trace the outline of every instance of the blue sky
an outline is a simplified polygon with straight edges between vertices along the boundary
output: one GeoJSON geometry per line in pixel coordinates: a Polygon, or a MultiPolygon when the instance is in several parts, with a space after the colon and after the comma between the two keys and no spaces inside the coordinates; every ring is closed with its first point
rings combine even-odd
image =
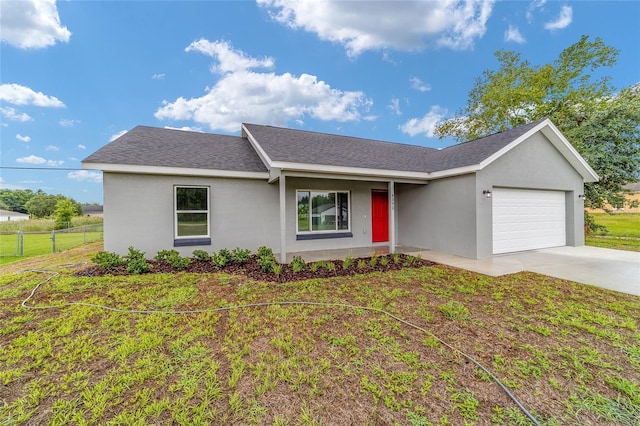
{"type": "Polygon", "coordinates": [[[563,49],[578,41],[582,35],[602,38],[607,44],[620,50],[617,64],[604,72],[618,89],[640,82],[640,1],[423,1],[311,1],[269,0],[224,2],[220,1],[104,1],[0,0],[0,167],[0,188],[43,190],[48,193],[68,195],[81,202],[102,202],[101,172],[81,170],[81,160],[122,133],[140,124],[238,135],[243,121],[429,146],[439,148],[454,142],[433,137],[434,124],[451,116],[465,106],[469,91],[483,71],[498,66],[494,54],[497,49],[516,50],[534,66],[553,61],[563,49]]]}

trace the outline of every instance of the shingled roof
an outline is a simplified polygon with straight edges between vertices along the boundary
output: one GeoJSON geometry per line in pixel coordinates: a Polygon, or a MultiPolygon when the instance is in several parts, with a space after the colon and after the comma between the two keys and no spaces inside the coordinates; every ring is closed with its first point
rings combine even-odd
{"type": "Polygon", "coordinates": [[[427,172],[426,167],[428,163],[428,156],[437,153],[436,149],[412,145],[322,133],[245,123],[243,127],[247,130],[264,151],[271,161],[360,168],[420,172],[427,172]]]}
{"type": "Polygon", "coordinates": [[[254,172],[267,172],[266,168],[247,139],[235,136],[222,135],[151,127],[146,126],[138,126],[100,149],[82,161],[85,163],[93,163],[182,168],[224,170],[254,172]]]}
{"type": "Polygon", "coordinates": [[[144,172],[139,167],[159,167],[208,171],[227,171],[238,176],[262,177],[271,168],[306,170],[320,172],[330,169],[349,174],[392,176],[405,176],[421,179],[437,178],[452,174],[473,172],[487,165],[498,155],[521,141],[531,131],[541,131],[589,182],[599,178],[549,120],[541,120],[475,140],[439,150],[433,148],[300,130],[253,124],[242,124],[242,137],[139,126],[113,141],[83,160],[84,166],[113,171],[144,172]]]}

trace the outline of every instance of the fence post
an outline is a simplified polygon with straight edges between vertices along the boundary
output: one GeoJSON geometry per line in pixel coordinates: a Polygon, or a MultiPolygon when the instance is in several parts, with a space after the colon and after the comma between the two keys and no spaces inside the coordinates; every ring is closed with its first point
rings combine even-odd
{"type": "Polygon", "coordinates": [[[84,225],[83,228],[83,243],[86,243],[86,227],[88,226],[84,225]]]}
{"type": "Polygon", "coordinates": [[[20,230],[17,235],[18,242],[17,240],[18,248],[18,256],[23,257],[24,257],[24,235],[22,231],[23,230],[20,230]]]}
{"type": "Polygon", "coordinates": [[[56,251],[55,231],[56,230],[53,230],[51,235],[52,247],[52,253],[55,253],[56,251]]]}

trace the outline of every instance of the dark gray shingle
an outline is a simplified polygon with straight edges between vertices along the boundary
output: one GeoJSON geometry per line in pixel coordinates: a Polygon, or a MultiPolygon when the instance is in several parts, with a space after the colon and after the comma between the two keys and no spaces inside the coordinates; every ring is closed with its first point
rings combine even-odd
{"type": "Polygon", "coordinates": [[[266,172],[267,170],[255,151],[246,139],[235,136],[222,135],[140,126],[138,126],[100,149],[83,160],[83,163],[98,163],[169,167],[175,167],[252,172],[266,172]]]}
{"type": "Polygon", "coordinates": [[[244,124],[245,128],[251,133],[272,161],[277,161],[312,164],[390,170],[425,172],[425,162],[429,154],[438,151],[432,148],[329,134],[252,124],[244,124]]]}

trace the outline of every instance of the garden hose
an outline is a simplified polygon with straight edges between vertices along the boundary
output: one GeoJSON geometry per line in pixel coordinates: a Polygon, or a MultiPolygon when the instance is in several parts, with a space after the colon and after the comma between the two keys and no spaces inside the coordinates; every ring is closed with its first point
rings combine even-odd
{"type": "MultiPolygon", "coordinates": [[[[495,375],[476,360],[462,351],[442,340],[432,332],[424,328],[414,324],[382,309],[365,306],[360,306],[342,303],[334,303],[302,301],[261,302],[207,309],[189,310],[133,310],[116,308],[108,306],[82,302],[67,302],[56,305],[44,306],[31,306],[26,304],[32,299],[39,288],[59,274],[59,272],[32,269],[19,272],[47,273],[51,275],[36,285],[26,299],[22,301],[21,306],[27,309],[58,309],[68,306],[80,306],[97,308],[114,312],[126,314],[165,314],[169,315],[211,313],[250,308],[290,305],[325,307],[331,308],[333,307],[346,308],[354,310],[364,310],[385,315],[392,319],[431,336],[444,346],[466,358],[489,376],[536,426],[541,426],[537,420],[519,401],[510,391],[495,375]]],[[[75,267],[83,264],[69,264],[60,266],[75,267]]]]}

